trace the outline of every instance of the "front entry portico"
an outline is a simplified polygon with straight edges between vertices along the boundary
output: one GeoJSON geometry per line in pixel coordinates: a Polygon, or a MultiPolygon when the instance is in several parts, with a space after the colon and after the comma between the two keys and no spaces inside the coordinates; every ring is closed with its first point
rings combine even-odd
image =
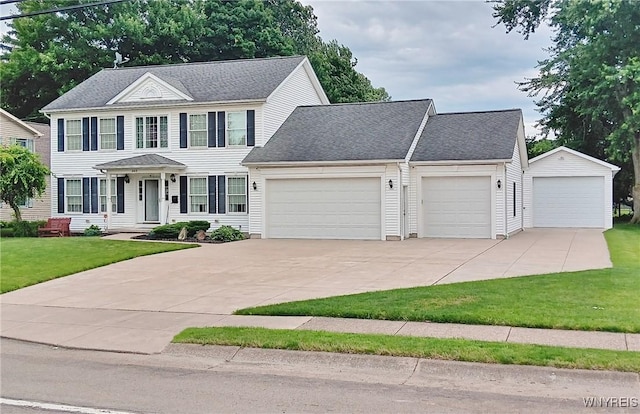
{"type": "MultiPolygon", "coordinates": [[[[168,214],[171,200],[169,194],[170,186],[177,181],[177,176],[185,169],[186,165],[156,154],[147,154],[133,157],[96,165],[94,168],[105,174],[105,178],[108,183],[113,179],[123,184],[116,186],[118,194],[111,194],[111,187],[107,186],[106,199],[110,200],[113,196],[120,201],[115,214],[119,214],[117,227],[143,227],[150,224],[166,224],[169,219],[168,214]]],[[[106,214],[106,229],[114,229],[113,214],[106,214]]]]}

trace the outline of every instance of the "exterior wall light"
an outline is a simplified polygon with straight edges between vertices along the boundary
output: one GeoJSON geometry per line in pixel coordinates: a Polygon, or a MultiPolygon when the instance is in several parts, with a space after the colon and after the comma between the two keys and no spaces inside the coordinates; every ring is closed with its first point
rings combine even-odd
{"type": "Polygon", "coordinates": [[[389,188],[392,189],[393,189],[393,181],[390,179],[388,182],[389,188]]]}
{"type": "Polygon", "coordinates": [[[172,173],[170,176],[170,181],[173,183],[177,182],[176,181],[176,175],[172,173]]]}
{"type": "Polygon", "coordinates": [[[502,183],[500,179],[498,179],[497,182],[497,188],[500,189],[501,189],[502,183]]]}
{"type": "Polygon", "coordinates": [[[252,187],[254,191],[257,190],[257,183],[254,181],[253,180],[252,187]]]}
{"type": "Polygon", "coordinates": [[[126,183],[130,183],[130,177],[127,175],[129,174],[125,174],[124,178],[124,182],[126,183]]]}

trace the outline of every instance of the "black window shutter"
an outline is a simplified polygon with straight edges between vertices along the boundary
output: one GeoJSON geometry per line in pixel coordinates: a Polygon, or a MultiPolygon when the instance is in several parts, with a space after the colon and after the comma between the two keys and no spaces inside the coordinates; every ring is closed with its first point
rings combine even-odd
{"type": "Polygon", "coordinates": [[[97,117],[91,117],[90,122],[90,147],[91,151],[97,151],[98,149],[98,122],[97,117]]]}
{"type": "Polygon", "coordinates": [[[208,147],[216,147],[216,113],[214,112],[208,112],[208,147]]]}
{"type": "Polygon", "coordinates": [[[185,113],[180,113],[179,116],[179,122],[180,144],[180,148],[187,148],[187,114],[185,113]]]}
{"type": "Polygon", "coordinates": [[[89,213],[90,211],[90,182],[89,178],[83,178],[82,181],[82,195],[83,193],[82,201],[82,205],[83,213],[89,213]]]}
{"type": "Polygon", "coordinates": [[[63,118],[59,118],[57,123],[58,127],[57,133],[58,139],[58,147],[57,145],[58,152],[63,152],[65,147],[64,142],[64,131],[65,121],[63,118]]]}
{"type": "Polygon", "coordinates": [[[117,116],[116,121],[117,146],[117,150],[124,150],[124,116],[117,116]]]}
{"type": "Polygon", "coordinates": [[[226,176],[221,175],[217,177],[218,181],[218,214],[226,214],[226,176]]]}
{"type": "Polygon", "coordinates": [[[117,177],[116,182],[116,195],[117,213],[125,213],[125,193],[124,189],[125,185],[124,177],[117,177]]]}
{"type": "Polygon", "coordinates": [[[89,151],[90,147],[89,146],[89,117],[84,117],[86,118],[82,118],[82,150],[85,151],[89,151]]]}
{"type": "Polygon", "coordinates": [[[58,213],[64,213],[65,211],[65,191],[64,193],[65,182],[64,178],[58,178],[57,180],[58,186],[57,184],[58,206],[58,213]]]}
{"type": "Polygon", "coordinates": [[[91,213],[98,213],[98,182],[97,177],[91,177],[90,181],[91,187],[91,213]]]}
{"type": "Polygon", "coordinates": [[[248,175],[245,179],[246,185],[246,208],[245,212],[248,213],[249,213],[249,177],[248,175]]]}
{"type": "Polygon", "coordinates": [[[209,176],[208,179],[208,195],[209,213],[214,214],[216,214],[216,209],[216,176],[209,176]]]}
{"type": "Polygon", "coordinates": [[[247,146],[255,146],[255,110],[249,110],[248,109],[246,118],[247,122],[247,146]]]}
{"type": "Polygon", "coordinates": [[[218,142],[218,147],[225,147],[225,131],[226,127],[225,116],[225,111],[221,111],[217,113],[217,120],[218,142]]]}
{"type": "Polygon", "coordinates": [[[188,212],[187,209],[187,176],[180,176],[179,192],[180,194],[180,213],[184,214],[188,212]]]}

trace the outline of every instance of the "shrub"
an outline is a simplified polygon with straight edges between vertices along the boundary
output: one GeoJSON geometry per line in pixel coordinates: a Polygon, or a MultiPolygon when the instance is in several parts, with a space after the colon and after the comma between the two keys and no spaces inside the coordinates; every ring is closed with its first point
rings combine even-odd
{"type": "Polygon", "coordinates": [[[102,230],[96,225],[92,225],[90,226],[84,230],[84,236],[92,237],[93,236],[101,236],[102,234],[102,230]]]}
{"type": "Polygon", "coordinates": [[[227,225],[223,225],[218,228],[211,233],[211,239],[224,242],[229,242],[234,241],[246,239],[245,238],[244,234],[239,230],[227,225]]]}
{"type": "Polygon", "coordinates": [[[9,237],[14,237],[14,229],[12,228],[0,228],[0,238],[9,237]]]}
{"type": "Polygon", "coordinates": [[[183,227],[187,228],[187,237],[193,237],[199,229],[205,231],[209,229],[210,225],[209,221],[199,220],[195,220],[193,221],[172,223],[174,224],[168,224],[156,227],[149,232],[149,237],[160,239],[177,239],[180,232],[183,227]]]}
{"type": "Polygon", "coordinates": [[[47,221],[14,221],[8,224],[10,229],[11,227],[14,231],[14,237],[38,237],[38,228],[45,225],[47,221]]]}

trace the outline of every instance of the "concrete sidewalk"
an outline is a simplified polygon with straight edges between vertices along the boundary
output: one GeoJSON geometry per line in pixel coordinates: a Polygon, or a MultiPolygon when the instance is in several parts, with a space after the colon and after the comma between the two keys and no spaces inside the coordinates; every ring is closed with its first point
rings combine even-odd
{"type": "Polygon", "coordinates": [[[364,333],[422,337],[454,338],[513,343],[535,344],[567,347],[605,349],[640,352],[640,334],[539,329],[523,328],[504,326],[490,326],[393,321],[348,319],[313,317],[286,317],[223,315],[188,313],[136,311],[99,309],[85,309],[81,311],[61,307],[16,305],[2,303],[2,322],[0,336],[8,338],[71,348],[147,354],[161,353],[176,334],[188,327],[209,326],[239,326],[284,329],[317,330],[337,332],[364,333]]]}

